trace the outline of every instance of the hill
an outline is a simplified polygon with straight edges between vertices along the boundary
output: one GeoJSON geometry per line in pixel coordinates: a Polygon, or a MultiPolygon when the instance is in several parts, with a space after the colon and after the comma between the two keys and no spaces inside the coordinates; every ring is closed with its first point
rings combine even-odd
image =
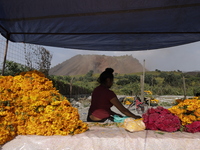
{"type": "Polygon", "coordinates": [[[140,72],[144,71],[143,70],[143,67],[137,59],[132,57],[131,55],[119,56],[114,56],[96,55],[77,55],[51,68],[49,72],[50,75],[83,75],[87,73],[91,70],[93,70],[93,73],[100,73],[106,69],[104,68],[110,67],[114,69],[116,71],[113,73],[126,74],[140,72]]]}

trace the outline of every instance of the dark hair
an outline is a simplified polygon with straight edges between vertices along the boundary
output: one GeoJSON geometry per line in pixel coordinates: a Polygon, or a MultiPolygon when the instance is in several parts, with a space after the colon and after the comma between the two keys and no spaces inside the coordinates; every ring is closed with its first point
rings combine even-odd
{"type": "Polygon", "coordinates": [[[105,83],[107,78],[112,79],[114,78],[113,74],[114,70],[111,68],[106,68],[104,72],[101,73],[98,79],[98,81],[100,84],[105,83]]]}

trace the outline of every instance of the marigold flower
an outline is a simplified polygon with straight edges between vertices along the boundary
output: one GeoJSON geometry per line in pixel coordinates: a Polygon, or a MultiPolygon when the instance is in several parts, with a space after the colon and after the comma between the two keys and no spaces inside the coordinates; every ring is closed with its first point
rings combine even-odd
{"type": "Polygon", "coordinates": [[[190,124],[195,121],[199,119],[200,113],[200,100],[199,100],[195,98],[193,99],[186,99],[178,104],[179,105],[174,106],[171,108],[169,108],[169,111],[174,114],[178,116],[181,120],[183,126],[184,125],[190,124]]]}
{"type": "Polygon", "coordinates": [[[1,90],[0,99],[0,118],[1,116],[0,125],[0,144],[3,144],[8,141],[13,139],[16,135],[20,134],[24,135],[28,134],[41,135],[65,135],[72,134],[72,135],[84,132],[88,130],[88,125],[80,120],[77,108],[72,107],[69,101],[63,96],[54,88],[52,83],[49,79],[45,78],[45,75],[40,72],[36,71],[31,71],[27,72],[24,72],[14,77],[10,76],[0,76],[0,92],[1,90]]]}

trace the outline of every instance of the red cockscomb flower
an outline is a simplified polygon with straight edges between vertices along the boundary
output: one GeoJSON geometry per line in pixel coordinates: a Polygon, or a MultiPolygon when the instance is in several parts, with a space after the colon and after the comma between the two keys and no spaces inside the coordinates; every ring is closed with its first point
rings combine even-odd
{"type": "Polygon", "coordinates": [[[181,123],[179,118],[171,113],[169,110],[159,106],[160,107],[154,108],[156,109],[152,108],[148,109],[146,113],[144,114],[143,115],[143,120],[146,126],[146,129],[153,130],[159,130],[163,131],[172,132],[179,130],[181,126],[181,123]]]}
{"type": "Polygon", "coordinates": [[[200,121],[194,121],[194,122],[185,126],[185,131],[188,132],[195,133],[196,132],[200,132],[200,121]]]}

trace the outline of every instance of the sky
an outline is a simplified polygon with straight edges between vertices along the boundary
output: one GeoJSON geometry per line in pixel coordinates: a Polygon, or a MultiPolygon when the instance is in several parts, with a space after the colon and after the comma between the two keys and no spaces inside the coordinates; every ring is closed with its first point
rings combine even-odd
{"type": "Polygon", "coordinates": [[[123,52],[113,51],[98,51],[80,50],[61,48],[44,46],[53,56],[51,64],[51,67],[53,67],[73,57],[73,56],[81,54],[81,55],[85,55],[92,54],[99,55],[116,56],[131,55],[135,58],[139,60],[139,62],[143,65],[145,65],[145,68],[150,71],[155,71],[155,69],[157,69],[163,71],[170,71],[179,70],[184,72],[187,71],[200,71],[200,42],[197,42],[193,43],[179,46],[160,49],[153,50],[137,51],[127,51],[123,52]]]}

